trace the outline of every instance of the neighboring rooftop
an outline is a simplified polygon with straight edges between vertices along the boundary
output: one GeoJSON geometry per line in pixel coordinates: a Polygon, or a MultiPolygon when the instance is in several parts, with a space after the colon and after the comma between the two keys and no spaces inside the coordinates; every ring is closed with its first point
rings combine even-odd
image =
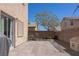
{"type": "Polygon", "coordinates": [[[37,26],[36,23],[31,23],[27,26],[32,27],[36,27],[37,26]]]}
{"type": "Polygon", "coordinates": [[[74,17],[70,16],[72,17],[64,17],[62,21],[61,20],[61,24],[64,20],[72,20],[79,21],[79,17],[74,17]]]}
{"type": "Polygon", "coordinates": [[[74,17],[70,16],[72,17],[64,17],[63,19],[71,20],[72,19],[79,19],[79,17],[74,17]]]}

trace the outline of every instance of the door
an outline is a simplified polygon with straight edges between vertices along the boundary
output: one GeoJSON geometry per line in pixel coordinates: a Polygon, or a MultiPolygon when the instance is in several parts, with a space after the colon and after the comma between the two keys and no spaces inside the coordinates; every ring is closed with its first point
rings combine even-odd
{"type": "Polygon", "coordinates": [[[12,30],[13,32],[12,27],[13,29],[12,24],[12,19],[8,17],[4,17],[4,15],[2,18],[3,22],[2,20],[3,24],[3,29],[2,33],[6,36],[7,36],[7,37],[9,40],[9,46],[11,46],[12,48],[13,44],[12,46],[13,41],[13,37],[12,32],[13,34],[12,30]]]}
{"type": "Polygon", "coordinates": [[[9,36],[11,43],[11,48],[13,45],[13,20],[11,19],[9,19],[9,27],[8,25],[9,29],[10,33],[9,31],[9,36]]]}
{"type": "MultiPolygon", "coordinates": [[[[7,30],[7,35],[9,39],[10,46],[12,47],[13,38],[11,37],[13,36],[12,33],[13,33],[12,30],[13,32],[12,27],[13,29],[12,24],[12,19],[11,18],[7,18],[7,28],[8,32],[7,30]]],[[[4,27],[5,27],[5,26],[4,25],[4,27]]]]}

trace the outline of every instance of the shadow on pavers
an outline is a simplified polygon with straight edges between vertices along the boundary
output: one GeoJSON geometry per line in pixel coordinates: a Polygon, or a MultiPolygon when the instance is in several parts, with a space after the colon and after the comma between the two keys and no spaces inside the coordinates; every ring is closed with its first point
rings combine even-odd
{"type": "MultiPolygon", "coordinates": [[[[72,56],[79,56],[79,52],[74,51],[71,49],[70,48],[70,44],[69,43],[58,40],[55,40],[56,43],[64,47],[66,49],[63,49],[64,51],[68,53],[72,56]]],[[[59,50],[61,50],[60,48],[59,50]]]]}

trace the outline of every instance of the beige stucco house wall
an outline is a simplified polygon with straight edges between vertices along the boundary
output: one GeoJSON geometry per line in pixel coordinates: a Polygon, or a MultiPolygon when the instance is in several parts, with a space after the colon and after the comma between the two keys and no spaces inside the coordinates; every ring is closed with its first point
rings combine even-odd
{"type": "Polygon", "coordinates": [[[79,28],[79,17],[64,17],[61,23],[61,30],[70,29],[75,28],[79,28]]]}
{"type": "Polygon", "coordinates": [[[14,34],[15,32],[14,37],[15,38],[13,38],[15,42],[14,41],[15,45],[16,46],[22,44],[22,43],[27,41],[28,29],[28,4],[16,3],[7,3],[9,4],[5,3],[1,3],[0,6],[0,14],[1,12],[2,11],[11,16],[14,17],[15,22],[14,20],[14,28],[15,26],[14,30],[15,28],[14,34]],[[18,31],[17,27],[18,21],[22,22],[23,24],[23,36],[19,37],[17,35],[17,31],[18,31]]]}

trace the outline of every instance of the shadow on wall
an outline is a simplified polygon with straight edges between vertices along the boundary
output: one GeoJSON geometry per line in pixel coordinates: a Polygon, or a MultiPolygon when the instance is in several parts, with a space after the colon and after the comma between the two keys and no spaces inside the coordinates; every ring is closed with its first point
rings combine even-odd
{"type": "Polygon", "coordinates": [[[70,48],[70,44],[66,42],[59,40],[55,40],[58,44],[64,47],[66,49],[63,49],[64,51],[68,53],[72,56],[79,56],[79,52],[77,52],[73,50],[70,48]]]}

